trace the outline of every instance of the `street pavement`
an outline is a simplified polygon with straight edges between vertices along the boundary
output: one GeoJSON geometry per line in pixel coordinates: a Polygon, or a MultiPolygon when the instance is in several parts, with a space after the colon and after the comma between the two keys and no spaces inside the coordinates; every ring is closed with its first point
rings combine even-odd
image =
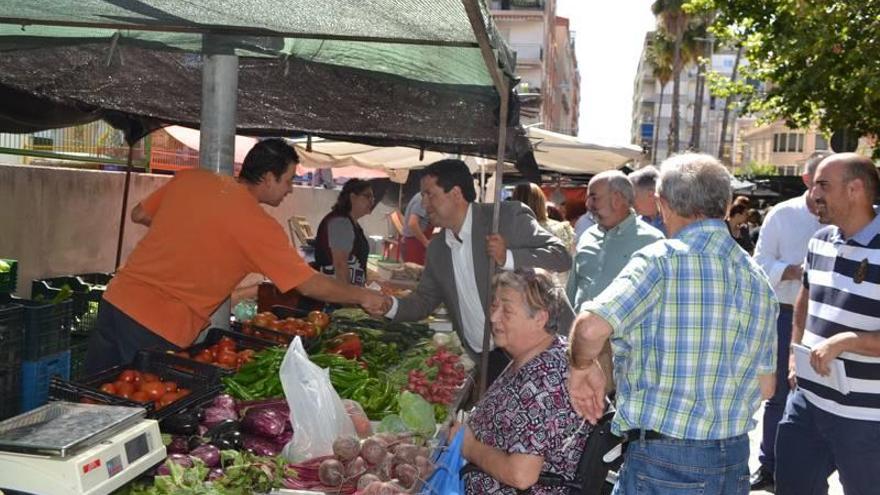
{"type": "MultiPolygon", "coordinates": [[[[758,459],[760,451],[760,447],[762,427],[763,405],[759,409],[755,417],[758,422],[757,426],[749,433],[750,443],[750,473],[755,471],[760,464],[758,459]]],[[[836,471],[829,479],[829,495],[845,495],[840,483],[836,471]]],[[[772,493],[765,491],[752,491],[751,495],[762,495],[772,493]]]]}

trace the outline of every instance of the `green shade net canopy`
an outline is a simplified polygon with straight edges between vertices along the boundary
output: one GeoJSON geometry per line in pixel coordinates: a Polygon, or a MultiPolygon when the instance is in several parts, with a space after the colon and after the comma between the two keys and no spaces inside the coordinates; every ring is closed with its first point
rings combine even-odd
{"type": "MultiPolygon", "coordinates": [[[[162,125],[175,124],[198,128],[200,119],[203,53],[233,53],[239,56],[237,133],[261,136],[301,133],[383,146],[410,146],[446,152],[494,156],[497,152],[500,100],[461,0],[29,0],[0,0],[0,132],[30,132],[104,118],[135,139],[162,125]]],[[[533,163],[527,138],[518,122],[518,100],[512,95],[508,122],[507,159],[533,163]]],[[[512,54],[494,28],[484,2],[480,8],[499,69],[514,87],[512,54]]]]}

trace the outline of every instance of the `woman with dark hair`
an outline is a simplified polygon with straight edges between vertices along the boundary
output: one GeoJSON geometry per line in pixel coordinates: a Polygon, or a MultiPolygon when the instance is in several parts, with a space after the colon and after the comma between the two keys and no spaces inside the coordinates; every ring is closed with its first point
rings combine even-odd
{"type": "Polygon", "coordinates": [[[334,277],[341,282],[363,287],[366,283],[367,261],[370,249],[368,241],[358,220],[372,211],[374,204],[374,193],[371,185],[367,180],[353,179],[346,182],[330,212],[322,220],[316,233],[314,269],[334,277]]]}
{"type": "Polygon", "coordinates": [[[750,254],[754,251],[754,246],[750,238],[748,228],[742,229],[746,222],[749,208],[747,202],[734,202],[729,208],[726,220],[731,235],[734,239],[744,250],[750,254]]]}

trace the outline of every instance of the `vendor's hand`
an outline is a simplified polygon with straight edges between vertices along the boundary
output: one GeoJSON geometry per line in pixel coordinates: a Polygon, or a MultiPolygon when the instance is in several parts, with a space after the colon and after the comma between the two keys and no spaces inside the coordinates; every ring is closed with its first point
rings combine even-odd
{"type": "Polygon", "coordinates": [[[795,358],[794,353],[791,353],[789,357],[788,372],[788,379],[789,385],[791,390],[794,390],[797,386],[796,362],[795,358]]]}
{"type": "Polygon", "coordinates": [[[810,355],[810,363],[813,369],[821,376],[827,376],[831,373],[830,364],[840,354],[841,350],[837,344],[838,340],[835,335],[812,348],[810,355]]]}
{"type": "Polygon", "coordinates": [[[491,234],[486,237],[487,245],[487,252],[489,256],[495,260],[496,264],[500,267],[506,265],[507,251],[506,240],[500,234],[491,234]]]}
{"type": "Polygon", "coordinates": [[[594,360],[587,368],[581,369],[569,368],[569,378],[568,385],[571,403],[576,412],[592,424],[595,425],[605,412],[605,388],[607,379],[604,372],[599,364],[598,360],[594,360]]]}
{"type": "Polygon", "coordinates": [[[383,294],[381,292],[369,290],[365,290],[366,294],[365,293],[360,304],[367,313],[374,317],[383,316],[391,307],[392,302],[390,297],[383,294]]]}

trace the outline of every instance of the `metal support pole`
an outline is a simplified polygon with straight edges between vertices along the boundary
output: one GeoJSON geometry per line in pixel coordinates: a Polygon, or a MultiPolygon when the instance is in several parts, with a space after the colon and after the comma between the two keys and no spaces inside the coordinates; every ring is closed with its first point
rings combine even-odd
{"type": "MultiPolygon", "coordinates": [[[[491,45],[482,13],[477,0],[462,0],[488,71],[492,78],[499,96],[500,112],[498,124],[499,132],[495,178],[495,202],[493,212],[492,233],[498,233],[500,219],[501,193],[503,182],[503,167],[505,155],[508,120],[508,111],[510,91],[507,79],[499,66],[491,45]]],[[[481,352],[478,397],[482,397],[485,393],[487,386],[487,378],[489,347],[491,334],[489,312],[489,306],[493,297],[492,280],[496,267],[495,260],[490,258],[487,285],[487,299],[484,303],[484,312],[485,318],[483,342],[481,352]]]]}
{"type": "MultiPolygon", "coordinates": [[[[236,126],[236,115],[238,76],[238,56],[230,49],[224,45],[224,40],[222,36],[206,34],[203,38],[203,61],[200,148],[200,168],[207,169],[224,175],[234,175],[234,142],[236,126]]],[[[211,327],[229,329],[229,316],[231,312],[231,301],[228,297],[217,309],[211,317],[211,327]]]]}

